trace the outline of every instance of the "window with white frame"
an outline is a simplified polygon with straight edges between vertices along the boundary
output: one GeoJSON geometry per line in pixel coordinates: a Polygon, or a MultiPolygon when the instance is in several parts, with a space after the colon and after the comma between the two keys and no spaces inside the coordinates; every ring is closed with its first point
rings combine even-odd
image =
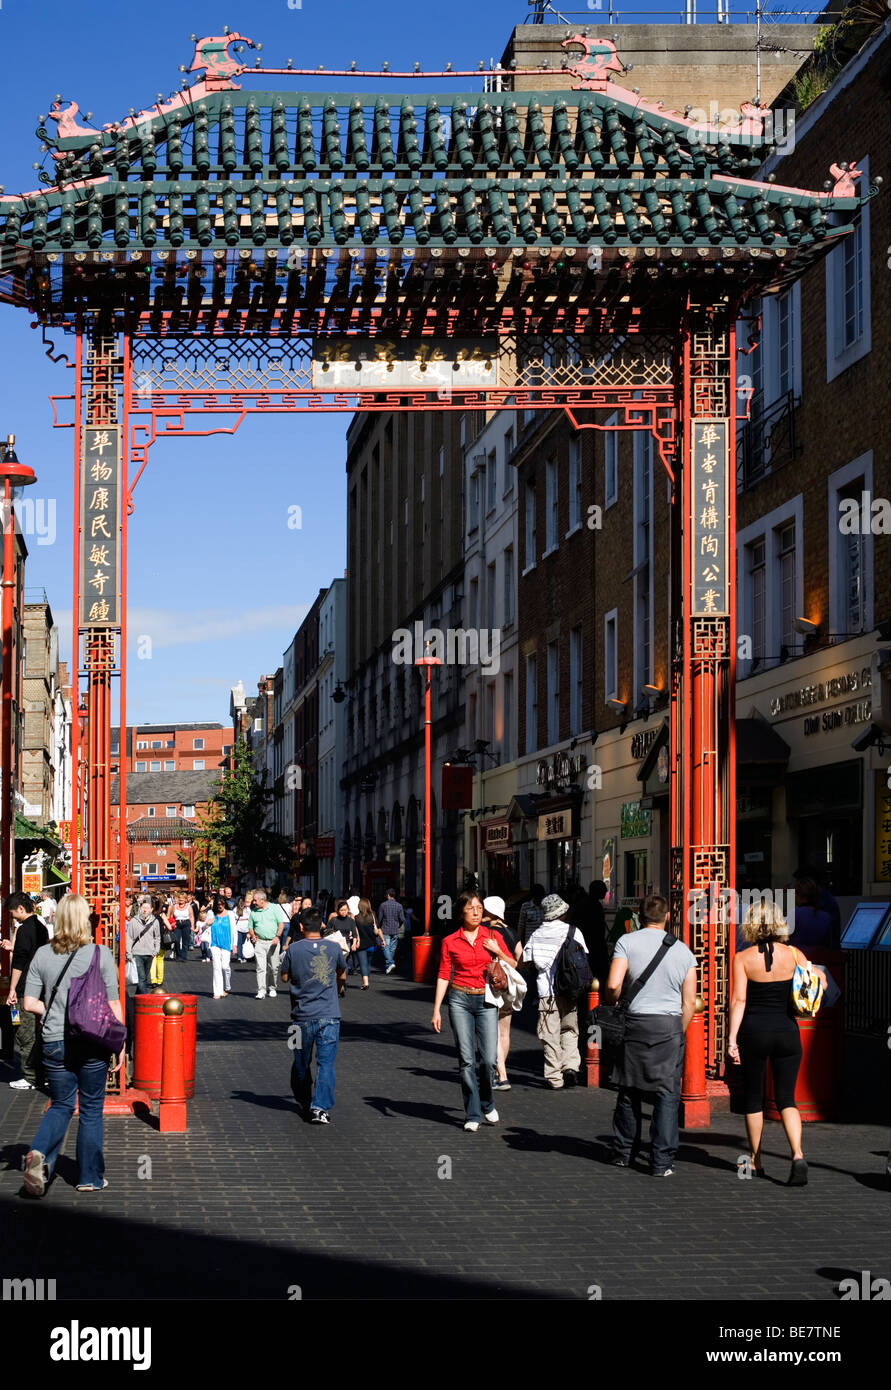
{"type": "Polygon", "coordinates": [[[167,805],[165,809],[165,813],[167,818],[174,818],[176,815],[176,805],[167,805]]]}
{"type": "Polygon", "coordinates": [[[504,551],[503,581],[504,585],[504,600],[503,609],[505,626],[513,622],[515,615],[515,584],[514,551],[512,546],[507,546],[504,551]]]}
{"type": "Polygon", "coordinates": [[[167,876],[175,876],[176,872],[176,864],[174,863],[168,862],[165,867],[167,876]]]}
{"type": "Polygon", "coordinates": [[[569,526],[568,535],[582,526],[582,492],[581,469],[581,446],[579,437],[569,439],[568,454],[568,482],[569,526]]]}
{"type": "Polygon", "coordinates": [[[152,772],[161,771],[161,761],[152,761],[149,765],[149,770],[152,772]]]}
{"type": "Polygon", "coordinates": [[[479,582],[476,578],[472,578],[469,584],[469,611],[470,621],[469,625],[473,630],[479,627],[479,582]]]}
{"type": "Polygon", "coordinates": [[[148,741],[137,741],[136,747],[138,751],[143,751],[148,749],[148,741]]]}
{"type": "Polygon", "coordinates": [[[156,740],[151,740],[151,750],[160,749],[163,747],[162,741],[160,739],[156,740]]]}
{"type": "Polygon", "coordinates": [[[617,428],[618,420],[618,415],[615,411],[607,420],[607,428],[603,435],[604,445],[604,507],[608,508],[616,502],[618,497],[618,447],[619,433],[617,428]]]}
{"type": "Polygon", "coordinates": [[[512,426],[504,432],[504,477],[503,492],[505,496],[509,495],[513,489],[514,470],[509,461],[514,450],[514,430],[512,426]]]}
{"type": "Polygon", "coordinates": [[[175,771],[175,760],[165,760],[163,771],[175,771]]]}
{"type": "Polygon", "coordinates": [[[550,459],[546,466],[546,554],[556,549],[558,544],[558,468],[556,460],[550,459]]]}
{"type": "Polygon", "coordinates": [[[184,818],[195,818],[195,808],[194,804],[184,804],[182,813],[184,818]]]}
{"type": "Polygon", "coordinates": [[[525,493],[525,563],[524,570],[528,571],[536,565],[536,496],[534,479],[526,482],[525,493]]]}
{"type": "Polygon", "coordinates": [[[193,750],[204,750],[204,738],[193,738],[193,750]]]}
{"type": "MultiPolygon", "coordinates": [[[[828,256],[826,264],[827,382],[831,380],[871,350],[870,231],[870,202],[861,206],[854,219],[854,228],[828,256]]],[[[863,171],[859,186],[862,191],[869,188],[869,158],[865,157],[856,164],[863,171]]],[[[843,214],[846,221],[851,214],[843,214]]]]}
{"type": "Polygon", "coordinates": [[[485,717],[486,721],[483,737],[488,740],[493,749],[496,741],[496,693],[494,681],[488,681],[485,687],[486,710],[485,717]]]}
{"type": "Polygon", "coordinates": [[[147,807],[147,813],[148,817],[155,818],[155,810],[154,806],[147,807]]]}
{"type": "Polygon", "coordinates": [[[538,707],[537,684],[537,654],[531,654],[526,657],[525,670],[525,750],[526,754],[533,754],[538,749],[538,707]]]}
{"type": "Polygon", "coordinates": [[[873,456],[871,451],[831,474],[828,481],[829,543],[829,612],[830,632],[842,641],[844,636],[868,631],[874,626],[873,605],[873,583],[874,543],[870,525],[869,505],[873,486],[873,456]]]}
{"type": "Polygon", "coordinates": [[[759,670],[801,653],[803,640],[794,627],[795,617],[804,616],[803,575],[800,552],[803,541],[803,502],[800,494],[737,533],[738,626],[740,638],[750,638],[751,656],[741,656],[739,664],[739,678],[743,679],[759,670]]]}
{"type": "Polygon", "coordinates": [[[144,772],[147,770],[146,761],[137,761],[136,766],[136,772],[144,772]]]}
{"type": "Polygon", "coordinates": [[[193,770],[197,771],[201,771],[205,770],[205,760],[193,760],[192,766],[193,770]]]}
{"type": "Polygon", "coordinates": [[[559,724],[560,702],[559,675],[559,644],[555,642],[550,642],[547,647],[547,745],[553,745],[559,741],[559,724]]]}
{"type": "Polygon", "coordinates": [[[618,623],[618,610],[614,608],[604,615],[604,702],[617,698],[617,679],[618,657],[617,635],[618,623]]]}
{"type": "Polygon", "coordinates": [[[494,631],[496,624],[496,602],[497,598],[496,589],[496,562],[492,561],[487,567],[487,625],[490,632],[494,631]]]}
{"type": "Polygon", "coordinates": [[[580,625],[572,629],[570,635],[570,723],[569,732],[572,737],[582,732],[582,630],[580,625]]]}
{"type": "Polygon", "coordinates": [[[488,454],[487,463],[486,482],[487,486],[486,503],[487,513],[494,511],[497,504],[497,451],[493,449],[488,454]]]}
{"type": "Polygon", "coordinates": [[[468,530],[473,531],[479,526],[481,471],[479,467],[474,467],[470,476],[468,495],[468,530]]]}

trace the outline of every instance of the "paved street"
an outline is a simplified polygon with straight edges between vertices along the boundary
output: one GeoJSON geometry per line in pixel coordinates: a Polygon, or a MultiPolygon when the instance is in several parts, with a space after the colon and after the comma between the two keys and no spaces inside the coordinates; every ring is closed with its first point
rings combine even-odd
{"type": "Polygon", "coordinates": [[[597,1284],[604,1300],[705,1299],[834,1301],[837,1281],[851,1272],[889,1275],[887,1195],[883,1168],[888,1132],[877,1126],[810,1125],[805,1136],[812,1183],[798,1192],[781,1186],[789,1169],[779,1125],[770,1125],[765,1148],[771,1182],[740,1181],[735,1170],[744,1130],[741,1117],[718,1112],[709,1131],[686,1134],[673,1180],[613,1169],[602,1162],[613,1104],[610,1092],[544,1090],[531,1010],[524,1012],[509,1064],[514,1088],[499,1097],[500,1125],[464,1134],[456,1063],[447,1022],[440,1038],[429,1027],[431,989],[376,973],[366,994],[351,977],[345,1005],[333,1123],[327,1130],[299,1122],[288,1088],[288,994],[258,1002],[252,966],[234,968],[234,994],[220,1003],[210,999],[211,969],[193,955],[188,965],[167,964],[167,983],[199,995],[197,1086],[185,1136],[163,1136],[142,1118],[108,1120],[106,1130],[107,1193],[92,1196],[74,1191],[74,1124],[48,1196],[40,1203],[20,1199],[18,1165],[36,1128],[43,1101],[0,1086],[4,1276],[56,1278],[58,1298],[288,1299],[351,1298],[588,1298],[597,1284]],[[91,1251],[89,1284],[84,1286],[84,1252],[91,1251]]]}

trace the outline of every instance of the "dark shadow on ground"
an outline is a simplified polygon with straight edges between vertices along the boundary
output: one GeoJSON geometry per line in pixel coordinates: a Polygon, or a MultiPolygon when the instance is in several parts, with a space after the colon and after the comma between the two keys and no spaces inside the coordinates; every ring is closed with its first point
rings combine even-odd
{"type": "Polygon", "coordinates": [[[367,1096],[363,1098],[366,1104],[384,1116],[426,1120],[446,1125],[451,1128],[460,1128],[463,1123],[463,1113],[454,1108],[451,1112],[442,1106],[421,1102],[409,1102],[381,1096],[367,1096]]]}
{"type": "Polygon", "coordinates": [[[1,1277],[46,1278],[48,1270],[57,1281],[57,1301],[120,1299],[125,1289],[127,1300],[168,1300],[175,1277],[179,1300],[269,1300],[281,1303],[299,1295],[303,1301],[356,1299],[368,1300],[369,1290],[386,1285],[388,1299],[404,1300],[559,1299],[562,1295],[525,1287],[493,1272],[491,1282],[402,1266],[390,1261],[310,1252],[299,1245],[299,1224],[282,1233],[285,1244],[236,1241],[164,1225],[163,1209],[153,1208],[143,1223],[112,1217],[99,1218],[100,1198],[81,1213],[54,1206],[51,1192],[42,1200],[0,1199],[0,1218],[4,1232],[1,1277]]]}

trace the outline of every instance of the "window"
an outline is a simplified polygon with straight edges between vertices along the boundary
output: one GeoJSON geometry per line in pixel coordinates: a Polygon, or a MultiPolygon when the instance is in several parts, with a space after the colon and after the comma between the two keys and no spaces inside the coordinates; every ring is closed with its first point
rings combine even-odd
{"type": "Polygon", "coordinates": [[[204,738],[193,738],[193,750],[204,750],[204,738]]]}
{"type": "Polygon", "coordinates": [[[558,477],[556,460],[549,460],[546,467],[546,555],[557,548],[558,542],[558,477]]]}
{"type": "Polygon", "coordinates": [[[175,760],[164,760],[164,772],[175,770],[175,760]]]}
{"type": "Polygon", "coordinates": [[[536,501],[534,481],[530,481],[525,484],[525,565],[524,572],[531,570],[536,565],[536,501]]]}
{"type": "Polygon", "coordinates": [[[604,701],[617,698],[617,633],[618,613],[616,608],[604,615],[604,701]]]}
{"type": "Polygon", "coordinates": [[[487,625],[490,632],[494,631],[496,624],[496,563],[492,562],[487,568],[487,625]]]}
{"type": "Polygon", "coordinates": [[[569,733],[573,736],[581,732],[582,722],[582,626],[576,626],[571,630],[570,637],[570,722],[569,733]]]}
{"type": "Polygon", "coordinates": [[[619,434],[616,428],[618,421],[618,415],[615,411],[607,420],[607,430],[604,435],[604,507],[608,508],[617,501],[618,491],[617,483],[618,473],[618,444],[619,434]]]}
{"type": "Polygon", "coordinates": [[[184,804],[182,813],[184,818],[195,818],[195,806],[192,804],[184,804]]]}
{"type": "Polygon", "coordinates": [[[152,761],[149,765],[149,771],[154,772],[161,771],[161,761],[152,761]]]}
{"type": "MultiPolygon", "coordinates": [[[[832,380],[854,362],[871,350],[870,255],[870,203],[865,203],[855,218],[854,229],[828,257],[826,263],[827,337],[827,381],[832,380]]],[[[862,191],[869,188],[869,158],[863,158],[857,165],[863,171],[859,186],[862,191]]]]}
{"type": "Polygon", "coordinates": [[[504,433],[504,481],[503,492],[505,496],[509,495],[513,489],[514,470],[509,461],[514,449],[514,431],[512,427],[504,433]]]}
{"type": "Polygon", "coordinates": [[[472,531],[478,527],[479,523],[480,497],[480,467],[475,467],[471,473],[468,497],[468,530],[472,531]]]}
{"type": "Polygon", "coordinates": [[[168,862],[165,867],[167,876],[176,876],[176,864],[168,862]]]}
{"type": "MultiPolygon", "coordinates": [[[[802,541],[802,499],[801,494],[738,533],[737,541],[740,639],[750,638],[751,660],[746,653],[740,660],[739,678],[744,679],[763,665],[770,665],[802,653],[803,639],[794,628],[795,617],[807,616],[803,593],[803,568],[796,555],[802,541]]],[[[833,550],[830,546],[830,576],[833,550]]]]}
{"type": "Polygon", "coordinates": [[[491,681],[486,684],[485,690],[486,704],[486,722],[483,737],[489,740],[494,749],[496,738],[496,697],[495,682],[491,681]]]}
{"type": "Polygon", "coordinates": [[[547,651],[547,741],[548,745],[556,744],[559,740],[559,645],[556,641],[548,644],[547,651]]]}
{"type": "Polygon", "coordinates": [[[176,814],[176,805],[167,805],[165,809],[165,813],[167,818],[175,818],[176,814]]]}
{"type": "Polygon", "coordinates": [[[855,634],[873,628],[873,538],[870,526],[869,502],[873,485],[873,459],[871,451],[833,474],[829,478],[829,630],[836,634],[855,634]]]}
{"type": "Polygon", "coordinates": [[[794,624],[796,613],[796,522],[792,520],[778,529],[776,547],[778,571],[778,584],[780,604],[780,644],[790,653],[797,640],[794,624]]]}
{"type": "Polygon", "coordinates": [[[777,347],[777,378],[778,394],[783,395],[794,389],[794,372],[795,338],[793,320],[793,290],[791,289],[777,298],[776,305],[777,347]]]}
{"type": "Polygon", "coordinates": [[[497,459],[496,452],[494,449],[489,452],[487,461],[486,482],[487,486],[486,503],[487,513],[495,510],[497,503],[497,459]]]}
{"type": "Polygon", "coordinates": [[[151,750],[161,749],[163,745],[161,739],[157,740],[151,740],[151,750]]]}
{"type": "Polygon", "coordinates": [[[138,751],[142,751],[147,750],[148,746],[147,741],[137,741],[136,747],[138,751]]]}
{"type": "Polygon", "coordinates": [[[538,717],[537,688],[537,658],[535,654],[526,656],[525,681],[525,752],[529,754],[534,753],[538,747],[537,721],[538,717]]]}
{"type": "Polygon", "coordinates": [[[225,756],[231,754],[232,750],[232,744],[223,744],[222,747],[222,754],[225,756]]]}
{"type": "Polygon", "coordinates": [[[136,772],[144,772],[147,770],[145,761],[137,761],[136,766],[136,772]]]}
{"type": "Polygon", "coordinates": [[[753,664],[763,662],[766,655],[765,639],[766,631],[766,603],[767,599],[765,555],[765,541],[762,537],[746,547],[751,603],[751,631],[753,664]]]}
{"type": "Polygon", "coordinates": [[[479,622],[479,581],[474,577],[470,582],[469,587],[469,624],[470,628],[474,629],[478,628],[479,622]]]}
{"type": "Polygon", "coordinates": [[[192,768],[197,771],[201,771],[205,770],[205,760],[193,760],[192,768]]]}
{"type": "Polygon", "coordinates": [[[148,817],[155,817],[155,807],[151,806],[147,808],[147,813],[148,817]]]}
{"type": "Polygon", "coordinates": [[[581,447],[579,438],[572,438],[569,442],[568,471],[569,529],[567,535],[580,528],[582,524],[581,452],[581,447]]]}
{"type": "Polygon", "coordinates": [[[513,725],[514,720],[513,703],[514,678],[512,673],[504,675],[503,692],[502,742],[502,761],[507,762],[515,758],[513,725]]]}
{"type": "Polygon", "coordinates": [[[509,546],[504,549],[504,566],[503,570],[504,582],[504,602],[503,609],[505,626],[513,622],[515,615],[515,585],[514,554],[513,547],[509,546]]]}
{"type": "Polygon", "coordinates": [[[157,863],[150,863],[145,866],[148,875],[157,875],[157,863]]]}

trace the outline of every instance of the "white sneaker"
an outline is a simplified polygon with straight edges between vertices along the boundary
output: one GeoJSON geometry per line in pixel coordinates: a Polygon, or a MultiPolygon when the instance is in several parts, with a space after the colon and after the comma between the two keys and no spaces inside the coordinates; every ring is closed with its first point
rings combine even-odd
{"type": "Polygon", "coordinates": [[[274,988],[270,988],[268,992],[268,997],[272,998],[277,997],[277,992],[274,988]]]}
{"type": "Polygon", "coordinates": [[[395,965],[391,964],[386,968],[385,975],[391,973],[395,969],[395,965]]]}
{"type": "Polygon", "coordinates": [[[497,1110],[494,1109],[489,1112],[485,1113],[483,1117],[486,1122],[490,1124],[495,1124],[499,1122],[499,1116],[497,1110]]]}
{"type": "Polygon", "coordinates": [[[464,1125],[464,1130],[470,1132],[476,1132],[479,1128],[479,1122],[467,1121],[464,1125]]]}
{"type": "Polygon", "coordinates": [[[17,1090],[28,1090],[35,1089],[33,1085],[23,1077],[9,1083],[10,1087],[17,1090]]]}
{"type": "Polygon", "coordinates": [[[254,996],[258,999],[263,999],[267,996],[265,991],[260,991],[254,996]]]}

